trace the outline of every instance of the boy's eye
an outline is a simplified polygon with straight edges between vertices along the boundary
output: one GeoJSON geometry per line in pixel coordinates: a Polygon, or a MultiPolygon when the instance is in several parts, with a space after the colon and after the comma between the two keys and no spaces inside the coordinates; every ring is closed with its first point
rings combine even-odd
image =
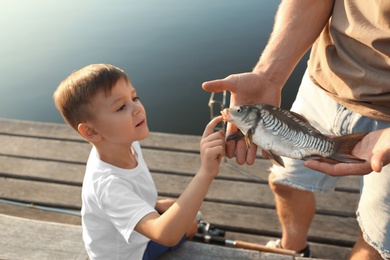
{"type": "Polygon", "coordinates": [[[141,99],[139,98],[141,97],[137,96],[133,98],[133,102],[139,101],[141,99]]]}
{"type": "Polygon", "coordinates": [[[121,105],[117,110],[117,111],[121,111],[124,110],[125,106],[126,105],[121,105]]]}

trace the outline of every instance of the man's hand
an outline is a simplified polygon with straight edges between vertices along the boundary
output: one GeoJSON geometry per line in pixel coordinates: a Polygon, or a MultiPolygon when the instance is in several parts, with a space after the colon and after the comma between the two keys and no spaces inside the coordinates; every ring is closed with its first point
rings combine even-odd
{"type": "MultiPolygon", "coordinates": [[[[263,103],[279,106],[281,97],[281,87],[267,79],[261,73],[247,72],[249,73],[234,74],[222,79],[215,80],[203,83],[203,89],[210,92],[221,92],[227,90],[231,92],[230,106],[263,103]]],[[[240,141],[230,140],[226,142],[226,156],[229,158],[236,156],[236,160],[239,165],[246,163],[250,165],[254,163],[256,156],[257,147],[254,143],[248,150],[246,146],[245,141],[241,140],[240,141]]],[[[228,123],[226,136],[228,136],[239,131],[236,126],[228,123]]]]}
{"type": "Polygon", "coordinates": [[[332,164],[313,160],[309,160],[304,163],[307,167],[327,174],[333,176],[360,175],[370,174],[373,171],[378,172],[382,171],[382,167],[390,163],[390,128],[387,129],[375,131],[368,134],[356,145],[352,151],[352,155],[366,160],[366,162],[358,163],[342,163],[332,164]]]}

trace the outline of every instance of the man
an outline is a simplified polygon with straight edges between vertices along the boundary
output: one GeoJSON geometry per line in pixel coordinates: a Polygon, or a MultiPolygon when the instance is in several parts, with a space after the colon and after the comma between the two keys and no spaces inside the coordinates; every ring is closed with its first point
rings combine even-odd
{"type": "MultiPolygon", "coordinates": [[[[357,213],[357,218],[362,232],[351,254],[351,259],[377,259],[390,257],[390,193],[388,188],[390,184],[390,137],[390,1],[328,0],[319,1],[305,0],[283,0],[279,7],[272,34],[253,72],[231,75],[224,79],[204,82],[203,89],[215,92],[226,90],[231,91],[231,105],[263,103],[279,106],[283,87],[296,65],[306,52],[311,48],[311,53],[307,69],[295,101],[291,110],[301,114],[308,119],[311,124],[325,134],[342,135],[358,132],[370,132],[353,149],[352,154],[366,160],[366,163],[350,164],[342,163],[332,164],[315,161],[306,162],[284,158],[286,168],[273,166],[270,176],[270,185],[275,195],[277,209],[283,232],[281,240],[268,245],[290,249],[309,255],[306,241],[308,229],[315,211],[314,191],[332,191],[338,179],[328,176],[361,175],[362,185],[361,196],[357,213]]],[[[235,155],[239,164],[254,162],[256,146],[252,146],[247,152],[243,142],[228,141],[226,155],[231,158],[235,155]]],[[[230,124],[227,135],[237,130],[230,124]]]]}

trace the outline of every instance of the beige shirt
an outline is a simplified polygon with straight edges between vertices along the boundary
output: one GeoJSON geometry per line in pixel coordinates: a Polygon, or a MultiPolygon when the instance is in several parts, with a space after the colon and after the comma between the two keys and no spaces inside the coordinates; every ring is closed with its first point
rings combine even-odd
{"type": "Polygon", "coordinates": [[[390,121],[390,1],[372,0],[336,0],[332,16],[328,25],[323,31],[313,46],[308,67],[312,80],[338,102],[350,109],[363,115],[376,119],[390,121]]]}

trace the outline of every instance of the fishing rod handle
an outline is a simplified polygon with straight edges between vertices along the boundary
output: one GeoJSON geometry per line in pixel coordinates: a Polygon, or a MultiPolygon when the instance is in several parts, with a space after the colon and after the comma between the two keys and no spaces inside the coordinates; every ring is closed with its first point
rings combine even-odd
{"type": "Polygon", "coordinates": [[[266,252],[280,254],[295,256],[296,254],[296,252],[292,250],[285,249],[279,248],[275,248],[267,247],[267,246],[254,243],[247,242],[236,240],[234,246],[237,248],[241,248],[245,249],[256,250],[262,252],[266,252]]]}

